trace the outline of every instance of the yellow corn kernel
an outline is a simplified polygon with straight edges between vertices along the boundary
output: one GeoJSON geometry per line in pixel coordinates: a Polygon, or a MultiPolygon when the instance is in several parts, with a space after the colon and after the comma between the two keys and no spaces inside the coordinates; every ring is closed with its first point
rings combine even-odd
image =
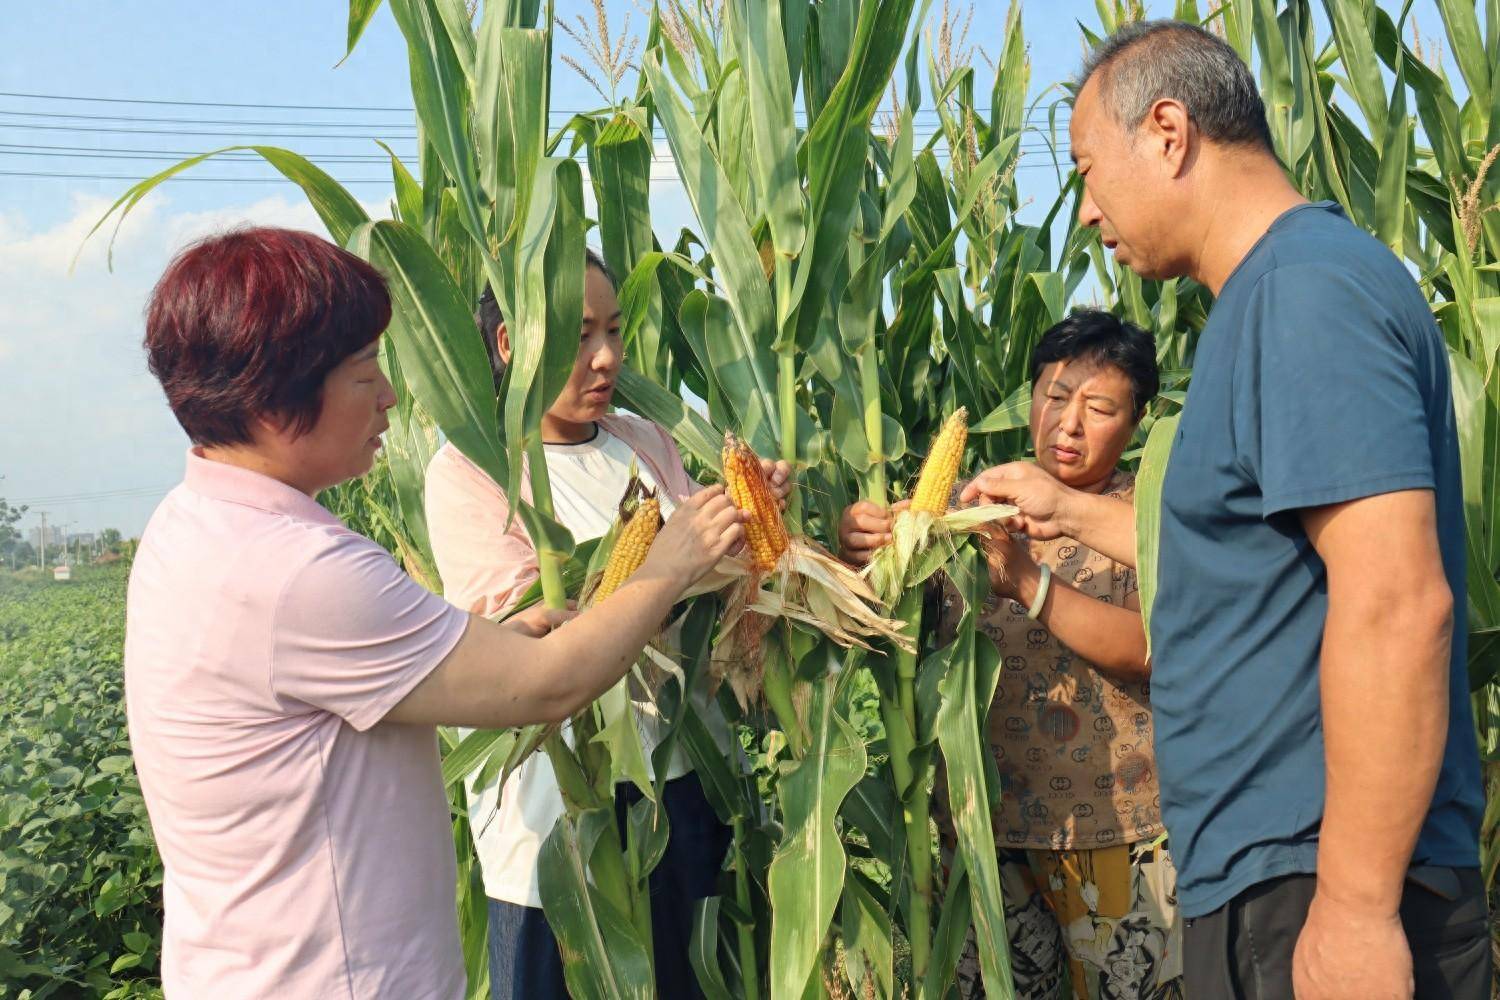
{"type": "Polygon", "coordinates": [[[782,520],[778,502],[771,494],[758,458],[752,449],[729,432],[725,438],[722,456],[723,474],[728,494],[736,506],[752,515],[745,527],[746,545],[754,568],[763,571],[773,569],[789,546],[789,537],[782,520]]]}
{"type": "Polygon", "coordinates": [[[659,501],[653,496],[641,501],[626,521],[618,535],[593,598],[594,603],[602,601],[615,591],[643,563],[659,529],[661,521],[659,501]]]}
{"type": "Polygon", "coordinates": [[[955,479],[962,459],[968,433],[966,408],[961,407],[950,416],[933,442],[924,463],[912,496],[911,510],[941,516],[947,512],[955,479]]]}

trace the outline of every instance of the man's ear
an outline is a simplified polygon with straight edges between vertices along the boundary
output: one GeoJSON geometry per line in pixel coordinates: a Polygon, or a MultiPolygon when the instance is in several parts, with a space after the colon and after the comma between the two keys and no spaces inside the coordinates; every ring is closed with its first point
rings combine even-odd
{"type": "Polygon", "coordinates": [[[1190,116],[1183,102],[1170,98],[1162,98],[1153,104],[1143,125],[1159,144],[1164,158],[1173,176],[1181,176],[1195,150],[1191,148],[1200,138],[1192,126],[1190,116]]]}
{"type": "Polygon", "coordinates": [[[497,327],[495,333],[498,353],[502,361],[508,365],[512,356],[512,349],[506,324],[502,321],[497,327]]]}

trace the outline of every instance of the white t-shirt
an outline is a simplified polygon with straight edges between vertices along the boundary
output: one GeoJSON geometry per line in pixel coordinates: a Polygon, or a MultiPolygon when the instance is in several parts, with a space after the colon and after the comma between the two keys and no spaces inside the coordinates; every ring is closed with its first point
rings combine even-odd
{"type": "MultiPolygon", "coordinates": [[[[534,907],[541,907],[536,863],[542,845],[564,810],[551,762],[539,751],[515,770],[502,789],[495,781],[480,789],[472,776],[466,780],[469,816],[488,896],[502,901],[534,907]]],[[[545,446],[555,516],[579,542],[603,536],[613,524],[633,467],[648,489],[658,485],[645,463],[639,462],[629,446],[600,427],[595,438],[582,444],[549,444],[545,446]]],[[[701,688],[692,693],[693,704],[727,757],[734,753],[733,739],[719,709],[701,688]]],[[[653,704],[636,701],[637,724],[650,773],[652,753],[665,734],[653,704]]],[[[691,769],[680,746],[673,754],[666,778],[679,778],[691,769]]],[[[675,509],[674,498],[659,492],[663,518],[675,509]]]]}

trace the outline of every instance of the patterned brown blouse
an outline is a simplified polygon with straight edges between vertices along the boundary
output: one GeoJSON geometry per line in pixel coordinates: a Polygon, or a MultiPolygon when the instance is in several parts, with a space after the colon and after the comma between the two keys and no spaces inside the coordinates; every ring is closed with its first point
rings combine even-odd
{"type": "MultiPolygon", "coordinates": [[[[1029,618],[1020,603],[991,597],[979,626],[998,646],[1003,666],[988,719],[989,743],[1002,780],[1002,803],[995,818],[997,846],[1004,848],[1085,850],[1154,838],[1162,832],[1148,682],[1120,682],[1106,676],[1029,618]]],[[[1031,543],[1032,558],[1053,568],[1054,584],[1064,581],[1088,596],[1121,608],[1137,589],[1136,572],[1070,539],[1031,543]]],[[[1106,495],[1133,502],[1134,475],[1118,471],[1106,487],[1106,495]]]]}

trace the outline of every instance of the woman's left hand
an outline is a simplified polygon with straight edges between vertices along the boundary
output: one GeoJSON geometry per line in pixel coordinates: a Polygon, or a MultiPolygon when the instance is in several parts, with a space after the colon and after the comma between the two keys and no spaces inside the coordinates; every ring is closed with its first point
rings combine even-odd
{"type": "Polygon", "coordinates": [[[1024,581],[1038,575],[1040,570],[1031,553],[1028,539],[1023,535],[1012,535],[1001,525],[995,524],[987,527],[981,535],[981,547],[986,557],[992,588],[997,595],[1015,600],[1020,593],[1024,581]]]}
{"type": "Polygon", "coordinates": [[[787,506],[787,500],[794,486],[791,465],[785,460],[773,460],[761,458],[761,466],[771,492],[777,499],[783,509],[787,506]]]}
{"type": "Polygon", "coordinates": [[[566,609],[551,609],[539,603],[514,614],[501,624],[531,638],[542,638],[579,614],[575,601],[570,600],[566,609]]]}

